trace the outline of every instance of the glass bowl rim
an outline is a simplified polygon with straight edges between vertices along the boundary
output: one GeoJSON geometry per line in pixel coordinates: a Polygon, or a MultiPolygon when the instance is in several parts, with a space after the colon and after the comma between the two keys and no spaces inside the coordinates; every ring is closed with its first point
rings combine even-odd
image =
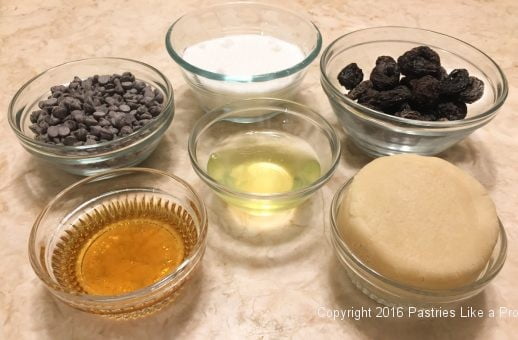
{"type": "Polygon", "coordinates": [[[286,77],[296,73],[302,70],[313,62],[319,54],[322,47],[322,36],[317,26],[311,21],[298,13],[285,8],[276,6],[266,3],[255,1],[232,1],[212,5],[188,12],[184,14],[174,21],[167,31],[165,38],[165,43],[167,51],[171,58],[183,68],[199,76],[214,80],[244,83],[264,82],[286,77]],[[240,75],[225,74],[209,71],[196,66],[186,61],[175,49],[171,42],[171,38],[174,33],[175,26],[183,19],[187,17],[196,15],[200,12],[219,7],[228,7],[230,6],[258,6],[270,8],[273,10],[289,13],[297,17],[301,20],[309,24],[314,28],[316,35],[316,39],[314,47],[304,58],[303,60],[292,66],[285,69],[274,72],[244,76],[240,75]]]}
{"type": "Polygon", "coordinates": [[[87,302],[100,303],[107,303],[126,302],[135,298],[140,298],[153,295],[160,291],[167,285],[188,274],[191,264],[196,265],[196,258],[205,251],[208,225],[208,216],[206,207],[203,201],[189,183],[177,176],[166,172],[150,168],[145,168],[133,167],[131,168],[121,168],[107,171],[91,176],[82,179],[72,184],[61,191],[48,203],[38,215],[31,229],[28,245],[29,259],[34,272],[43,283],[53,292],[65,297],[69,300],[79,300],[87,302]],[[175,182],[188,191],[195,199],[194,203],[199,214],[200,224],[200,229],[195,247],[189,256],[185,258],[182,262],[174,271],[163,277],[158,281],[152,284],[130,292],[118,295],[93,295],[84,293],[78,294],[73,294],[65,291],[45,275],[40,269],[37,258],[39,254],[33,251],[36,245],[36,236],[41,222],[48,212],[60,198],[84,184],[103,179],[108,179],[118,175],[127,173],[140,173],[156,175],[161,177],[165,177],[175,182]],[[186,270],[186,274],[182,275],[186,270]]]}
{"type": "MultiPolygon", "coordinates": [[[[377,26],[353,31],[340,36],[330,43],[323,52],[320,59],[320,65],[321,83],[325,92],[331,91],[333,95],[346,104],[351,106],[360,112],[368,116],[385,122],[394,123],[402,123],[412,128],[453,128],[476,123],[489,117],[497,111],[504,103],[508,95],[508,82],[506,77],[499,65],[487,54],[473,45],[462,40],[446,34],[431,30],[416,27],[396,26],[377,26]],[[502,81],[502,92],[489,109],[478,114],[461,120],[447,121],[421,121],[393,116],[380,111],[374,110],[359,104],[345,95],[337,88],[333,84],[326,73],[326,62],[327,57],[335,46],[344,39],[352,35],[370,31],[383,30],[389,29],[401,29],[429,33],[433,34],[442,38],[452,39],[457,42],[483,55],[496,69],[502,81]]],[[[362,44],[368,44],[378,41],[366,41],[362,44]]]]}
{"type": "Polygon", "coordinates": [[[234,101],[212,110],[201,116],[195,124],[191,131],[188,142],[188,151],[191,163],[195,171],[202,179],[207,184],[214,189],[232,196],[254,200],[273,199],[290,199],[304,196],[316,190],[323,185],[329,180],[339,164],[341,152],[341,146],[339,138],[332,126],[322,115],[305,105],[285,99],[261,97],[263,98],[252,98],[234,101]],[[319,178],[309,185],[300,189],[291,191],[271,194],[250,193],[234,190],[214,180],[199,164],[196,154],[196,147],[198,143],[199,136],[214,124],[223,120],[237,111],[258,109],[265,106],[269,103],[284,104],[297,108],[290,112],[282,111],[306,120],[321,131],[328,139],[332,155],[329,167],[325,173],[320,175],[319,178]],[[309,112],[313,117],[308,116],[309,112]],[[236,108],[236,104],[241,106],[236,108]]]}
{"type": "MultiPolygon", "coordinates": [[[[148,125],[174,118],[174,92],[171,84],[167,77],[160,71],[156,68],[146,63],[134,59],[114,57],[92,57],[68,61],[49,68],[33,77],[24,83],[18,90],[10,101],[7,114],[9,124],[19,139],[25,144],[38,147],[39,150],[44,150],[51,154],[55,152],[66,152],[98,150],[114,144],[124,143],[130,141],[141,133],[142,129],[134,131],[130,134],[117,139],[91,145],[73,146],[47,144],[30,137],[21,131],[13,119],[14,107],[16,102],[25,89],[38,79],[49,72],[56,71],[63,67],[90,61],[101,62],[105,60],[116,61],[120,61],[133,64],[138,64],[150,70],[161,78],[166,89],[164,105],[162,110],[155,120],[148,123],[148,125]]],[[[154,135],[154,131],[144,138],[138,139],[128,145],[101,153],[102,154],[121,151],[126,149],[147,139],[150,135],[154,135]]],[[[96,152],[95,156],[101,155],[96,152]]]]}
{"type": "MultiPolygon", "coordinates": [[[[500,248],[497,256],[492,266],[487,268],[487,272],[483,276],[478,278],[473,282],[459,287],[448,289],[428,289],[411,286],[386,277],[367,265],[350,250],[346,243],[341,237],[341,232],[339,229],[339,224],[337,220],[338,210],[342,202],[346,190],[354,179],[354,175],[344,183],[338,190],[334,196],[332,201],[330,210],[331,230],[331,237],[336,251],[343,255],[363,272],[388,285],[393,288],[404,290],[404,291],[423,296],[445,297],[468,292],[475,291],[482,288],[492,280],[501,270],[505,262],[507,254],[507,236],[501,220],[499,218],[499,234],[495,248],[500,243],[500,248]]],[[[352,265],[347,263],[348,268],[352,265]]]]}

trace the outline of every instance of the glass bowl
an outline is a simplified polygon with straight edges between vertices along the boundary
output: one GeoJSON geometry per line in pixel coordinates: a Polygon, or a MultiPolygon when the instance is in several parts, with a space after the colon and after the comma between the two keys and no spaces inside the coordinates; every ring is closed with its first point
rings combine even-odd
{"type": "Polygon", "coordinates": [[[345,269],[350,279],[357,288],[372,299],[382,304],[389,306],[415,307],[438,306],[451,304],[463,301],[481,292],[500,271],[506,259],[507,245],[507,239],[505,231],[501,223],[498,239],[486,268],[475,281],[465,286],[453,289],[443,290],[437,290],[417,288],[409,286],[387,278],[369,267],[348,248],[347,244],[343,241],[341,229],[338,220],[338,216],[341,204],[346,195],[350,184],[354,179],[353,177],[341,187],[335,195],[332,202],[330,211],[331,227],[331,240],[336,256],[345,269]]]}
{"type": "Polygon", "coordinates": [[[230,2],[211,6],[191,12],[181,17],[172,24],[167,33],[165,41],[168,53],[180,67],[187,83],[193,91],[201,107],[206,111],[219,107],[235,100],[258,97],[271,97],[288,99],[295,94],[309,66],[320,52],[322,40],[319,30],[313,23],[297,13],[284,9],[265,4],[254,2],[230,2]],[[200,42],[229,35],[239,34],[256,34],[272,36],[298,46],[305,55],[304,59],[291,67],[271,73],[250,75],[228,74],[215,73],[198,67],[186,61],[183,57],[186,48],[200,42]]]}
{"type": "Polygon", "coordinates": [[[159,310],[175,299],[181,288],[188,285],[188,281],[196,269],[200,266],[206,245],[207,225],[207,214],[204,204],[188,183],[177,177],[153,169],[135,168],[125,168],[110,171],[83,179],[62,191],[44,208],[35,221],[29,238],[29,255],[31,264],[35,272],[54,296],[72,307],[91,313],[113,318],[128,319],[143,317],[159,310]],[[92,295],[87,293],[82,289],[65,284],[65,276],[59,262],[59,251],[74,249],[69,256],[78,256],[78,248],[63,246],[63,240],[75,234],[74,226],[88,215],[96,214],[103,211],[110,202],[120,203],[141,201],[142,198],[149,204],[167,204],[176,211],[183,211],[182,222],[178,222],[178,230],[184,239],[187,251],[184,259],[178,267],[158,281],[148,286],[125,294],[110,296],[92,295]],[[188,227],[190,232],[183,233],[188,227]],[[186,239],[190,235],[197,235],[186,239]]]}
{"type": "MultiPolygon", "coordinates": [[[[227,203],[242,209],[251,214],[258,215],[265,215],[292,208],[300,204],[329,180],[338,164],[340,156],[340,142],[335,132],[331,126],[322,116],[303,105],[286,100],[269,98],[256,98],[230,103],[203,116],[197,121],[189,138],[188,150],[192,165],[195,171],[206,184],[227,203]],[[261,193],[245,192],[227,184],[222,184],[209,175],[207,165],[214,152],[220,150],[221,146],[234,142],[236,137],[258,134],[271,136],[272,141],[279,135],[286,136],[299,146],[310,148],[319,164],[320,170],[318,176],[312,183],[290,191],[275,193],[261,193]]],[[[288,157],[288,152],[283,149],[277,148],[282,157],[288,157]]],[[[263,179],[267,182],[268,178],[263,179]]]]}
{"type": "Polygon", "coordinates": [[[332,42],[323,52],[320,63],[321,77],[321,84],[335,113],[341,122],[344,130],[361,149],[371,156],[377,156],[401,153],[415,153],[423,155],[434,155],[455,144],[492,119],[503,104],[508,94],[508,86],[507,81],[500,67],[486,54],[465,42],[443,34],[416,28],[396,27],[377,27],[357,31],[344,35],[332,42]],[[356,62],[364,72],[364,79],[368,78],[378,56],[387,55],[397,58],[406,51],[420,45],[428,45],[440,55],[441,63],[448,72],[455,68],[466,68],[470,73],[483,81],[485,85],[484,95],[481,99],[468,106],[468,114],[465,119],[454,121],[420,121],[397,117],[364,107],[346,96],[337,79],[338,72],[349,63],[356,62]]]}
{"type": "Polygon", "coordinates": [[[35,157],[70,173],[81,175],[91,175],[111,169],[132,166],[136,165],[146,159],[157,146],[163,135],[171,123],[174,115],[174,105],[173,90],[169,81],[162,73],[150,65],[134,60],[118,58],[90,58],[65,63],[49,69],[30,80],[17,91],[9,106],[8,115],[8,121],[23,147],[35,157]],[[38,109],[38,102],[46,99],[50,94],[50,86],[62,84],[68,84],[76,75],[82,79],[95,75],[122,73],[127,71],[133,73],[137,79],[144,81],[160,91],[164,94],[163,110],[157,117],[140,129],[128,135],[115,140],[90,145],[76,146],[65,146],[51,145],[35,140],[33,132],[29,129],[31,112],[38,109]]]}

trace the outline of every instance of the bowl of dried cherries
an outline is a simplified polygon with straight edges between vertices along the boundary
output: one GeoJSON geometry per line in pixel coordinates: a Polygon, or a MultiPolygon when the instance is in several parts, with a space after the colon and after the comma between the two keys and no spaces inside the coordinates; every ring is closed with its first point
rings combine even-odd
{"type": "Polygon", "coordinates": [[[68,172],[81,175],[91,175],[111,169],[136,165],[148,157],[156,147],[172,121],[174,114],[174,100],[172,87],[168,79],[159,71],[150,65],[134,60],[118,58],[90,58],[65,63],[47,70],[30,80],[17,91],[9,106],[8,121],[23,147],[38,159],[56,166],[68,172]]]}
{"type": "Polygon", "coordinates": [[[340,120],[345,131],[355,144],[368,154],[375,156],[403,153],[415,153],[425,155],[434,155],[455,144],[492,119],[503,104],[508,94],[507,80],[499,66],[487,55],[475,47],[458,39],[439,33],[421,29],[402,27],[377,27],[357,31],[341,36],[329,45],[322,55],[320,65],[322,86],[336,115],[340,120]]]}

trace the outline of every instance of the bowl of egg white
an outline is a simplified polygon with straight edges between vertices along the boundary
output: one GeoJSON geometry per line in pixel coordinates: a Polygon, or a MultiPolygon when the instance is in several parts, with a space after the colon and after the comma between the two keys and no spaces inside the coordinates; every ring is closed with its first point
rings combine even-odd
{"type": "Polygon", "coordinates": [[[339,189],[334,198],[331,209],[331,235],[335,253],[353,283],[365,294],[380,303],[391,306],[445,306],[465,300],[481,292],[497,275],[505,262],[507,247],[506,233],[497,215],[496,208],[487,191],[477,180],[456,166],[439,158],[414,155],[409,154],[381,157],[369,163],[339,189]]]}
{"type": "Polygon", "coordinates": [[[230,2],[211,6],[188,13],[176,20],[169,29],[166,36],[167,51],[175,62],[180,66],[185,79],[195,95],[201,107],[207,111],[239,99],[263,97],[290,99],[297,91],[309,66],[319,54],[322,44],[321,34],[316,26],[310,21],[297,13],[265,4],[250,2],[230,2]]]}

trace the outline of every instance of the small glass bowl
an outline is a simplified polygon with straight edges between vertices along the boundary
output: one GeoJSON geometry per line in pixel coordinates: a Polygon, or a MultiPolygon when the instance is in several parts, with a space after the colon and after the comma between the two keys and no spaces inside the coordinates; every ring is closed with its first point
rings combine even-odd
{"type": "Polygon", "coordinates": [[[118,58],[90,58],[65,63],[49,69],[30,80],[17,91],[9,106],[8,119],[10,125],[24,148],[34,156],[59,168],[70,173],[81,175],[93,175],[110,169],[133,166],[145,160],[157,146],[163,135],[171,123],[174,115],[174,103],[173,90],[169,81],[162,73],[150,65],[134,60],[118,58]],[[133,73],[137,79],[141,80],[161,91],[164,95],[163,110],[160,114],[148,124],[133,133],[118,139],[92,145],[76,146],[64,146],[52,145],[33,139],[34,133],[29,129],[31,112],[38,109],[38,102],[46,99],[50,94],[50,86],[62,84],[68,84],[76,75],[82,79],[95,75],[122,73],[127,71],[133,73]]]}
{"type": "Polygon", "coordinates": [[[338,219],[340,207],[347,193],[349,186],[354,179],[353,177],[341,187],[335,195],[332,202],[330,211],[331,227],[331,240],[337,257],[345,269],[350,279],[357,288],[372,299],[384,305],[390,306],[415,307],[438,306],[460,302],[474,296],[482,291],[500,271],[506,259],[507,247],[507,239],[505,231],[501,223],[498,239],[486,268],[475,281],[465,286],[453,289],[432,290],[412,287],[387,278],[368,266],[352,252],[344,241],[338,219]]]}
{"type": "Polygon", "coordinates": [[[492,119],[503,104],[508,94],[508,86],[507,81],[500,67],[488,56],[476,48],[458,39],[442,34],[417,28],[395,27],[376,27],[353,32],[342,36],[330,44],[323,53],[320,62],[321,84],[335,113],[340,120],[345,131],[360,148],[372,156],[377,156],[401,153],[415,153],[423,155],[434,155],[455,144],[492,119]],[[468,105],[468,114],[465,119],[454,121],[420,121],[397,117],[368,108],[347,97],[337,79],[338,72],[349,63],[356,62],[363,71],[367,79],[377,57],[383,55],[388,55],[396,58],[412,48],[422,45],[431,46],[440,56],[442,65],[449,71],[456,68],[466,68],[470,73],[483,81],[485,85],[484,95],[480,100],[468,105]]]}
{"type": "Polygon", "coordinates": [[[244,1],[218,4],[191,12],[181,17],[172,24],[168,31],[165,39],[167,51],[173,59],[181,68],[186,81],[193,91],[202,109],[206,111],[219,107],[227,103],[241,99],[261,97],[269,97],[289,99],[295,94],[309,66],[318,55],[321,49],[322,41],[321,35],[318,29],[312,22],[295,12],[262,3],[244,1]],[[186,61],[182,57],[186,48],[200,42],[229,35],[238,35],[240,34],[258,34],[272,36],[299,46],[306,56],[303,60],[289,68],[272,73],[251,75],[226,74],[216,73],[202,69],[186,61]]]}
{"type": "Polygon", "coordinates": [[[234,102],[212,111],[201,117],[196,123],[189,138],[188,149],[192,165],[195,171],[206,184],[219,196],[228,203],[244,210],[248,213],[256,215],[268,215],[283,210],[293,208],[301,203],[328,181],[337,167],[340,157],[340,142],[335,132],[331,126],[323,117],[306,106],[290,101],[271,98],[256,98],[234,102]],[[317,155],[321,170],[321,176],[308,186],[292,191],[272,194],[248,193],[235,190],[218,182],[207,173],[207,166],[210,155],[223,143],[235,136],[243,135],[253,132],[281,133],[296,137],[308,143],[317,155]]]}
{"type": "Polygon", "coordinates": [[[205,250],[208,220],[204,204],[188,183],[177,177],[153,169],[135,168],[125,168],[110,171],[83,179],[62,191],[44,208],[35,221],[29,238],[29,258],[34,271],[53,295],[70,306],[86,312],[119,319],[130,319],[143,317],[159,310],[174,300],[183,286],[189,286],[187,282],[200,265],[205,250]],[[175,270],[150,286],[129,293],[113,296],[100,296],[74,291],[60,282],[53,265],[53,257],[57,249],[61,249],[60,240],[70,234],[72,225],[87,214],[93,212],[104,203],[128,199],[135,199],[135,197],[162,203],[177,204],[189,215],[197,235],[196,240],[183,261],[175,270]]]}

